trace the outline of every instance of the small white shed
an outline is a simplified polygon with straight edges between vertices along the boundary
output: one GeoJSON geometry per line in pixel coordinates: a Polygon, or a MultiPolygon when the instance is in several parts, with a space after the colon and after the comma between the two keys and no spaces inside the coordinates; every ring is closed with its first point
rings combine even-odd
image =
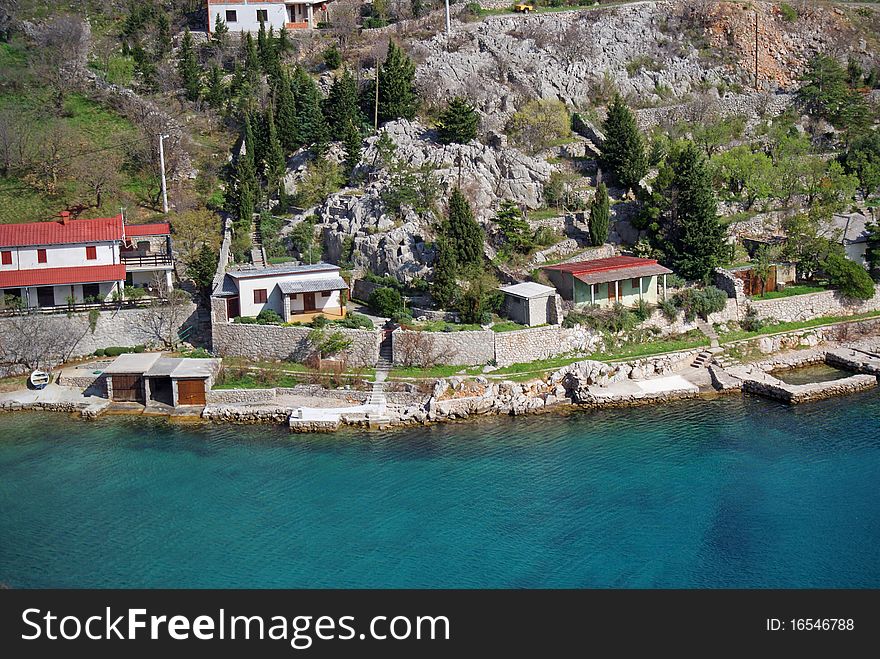
{"type": "Polygon", "coordinates": [[[499,288],[505,294],[504,313],[509,319],[524,325],[533,326],[544,325],[556,320],[550,316],[556,316],[551,311],[551,305],[555,305],[555,296],[556,292],[555,288],[532,282],[524,282],[499,288]]]}

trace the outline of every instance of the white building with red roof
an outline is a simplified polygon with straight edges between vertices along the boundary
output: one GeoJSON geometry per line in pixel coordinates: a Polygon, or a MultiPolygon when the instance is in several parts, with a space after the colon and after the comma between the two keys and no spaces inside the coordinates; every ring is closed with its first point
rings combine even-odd
{"type": "Polygon", "coordinates": [[[58,221],[0,225],[0,304],[13,303],[28,308],[68,307],[72,304],[106,302],[122,298],[125,286],[171,289],[173,265],[169,224],[126,225],[121,217],[73,220],[67,212],[62,212],[58,221]]]}

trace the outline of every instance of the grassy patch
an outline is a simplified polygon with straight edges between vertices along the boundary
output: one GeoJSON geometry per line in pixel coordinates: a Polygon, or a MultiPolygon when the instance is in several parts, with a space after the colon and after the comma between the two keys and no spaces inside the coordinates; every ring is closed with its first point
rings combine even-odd
{"type": "Polygon", "coordinates": [[[761,295],[753,296],[752,299],[757,300],[762,300],[782,298],[813,293],[822,292],[829,289],[825,286],[819,285],[796,285],[784,287],[784,290],[768,292],[761,295]]]}
{"type": "Polygon", "coordinates": [[[481,326],[476,324],[454,323],[449,323],[445,321],[437,320],[429,320],[424,322],[411,325],[406,325],[403,329],[415,331],[436,332],[448,332],[475,331],[483,330],[481,326]]]}
{"type": "Polygon", "coordinates": [[[494,332],[501,333],[515,331],[524,329],[528,329],[528,326],[517,323],[513,321],[504,321],[493,324],[491,328],[494,332]]]}
{"type": "Polygon", "coordinates": [[[545,208],[541,209],[529,210],[527,216],[529,220],[543,220],[550,219],[562,216],[564,214],[557,209],[551,208],[545,208]]]}
{"type": "Polygon", "coordinates": [[[468,375],[476,375],[482,372],[482,366],[440,365],[426,368],[416,367],[398,367],[393,369],[390,373],[390,377],[396,379],[435,379],[451,377],[462,372],[468,375]]]}
{"type": "Polygon", "coordinates": [[[720,334],[719,339],[721,343],[727,343],[768,335],[811,328],[838,323],[880,317],[880,310],[847,316],[834,316],[822,317],[806,321],[782,322],[766,326],[757,331],[748,332],[743,330],[736,330],[720,334]]]}

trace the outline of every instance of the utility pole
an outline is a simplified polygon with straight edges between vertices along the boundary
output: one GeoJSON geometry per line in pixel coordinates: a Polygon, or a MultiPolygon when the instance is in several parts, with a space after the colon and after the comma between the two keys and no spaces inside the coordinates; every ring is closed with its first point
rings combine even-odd
{"type": "Polygon", "coordinates": [[[758,69],[759,57],[758,53],[759,35],[759,16],[757,8],[755,11],[755,90],[758,91],[759,87],[759,74],[758,69]]]}
{"type": "Polygon", "coordinates": [[[450,4],[449,0],[445,0],[445,19],[446,31],[447,35],[451,34],[451,29],[450,8],[450,4]]]}
{"type": "Polygon", "coordinates": [[[378,130],[378,116],[379,94],[379,62],[377,56],[376,63],[375,90],[374,113],[374,130],[378,130]]]}
{"type": "Polygon", "coordinates": [[[159,152],[161,176],[161,186],[163,209],[164,214],[168,214],[168,206],[167,193],[165,169],[164,152],[164,139],[169,136],[161,133],[158,135],[159,141],[159,152]]]}

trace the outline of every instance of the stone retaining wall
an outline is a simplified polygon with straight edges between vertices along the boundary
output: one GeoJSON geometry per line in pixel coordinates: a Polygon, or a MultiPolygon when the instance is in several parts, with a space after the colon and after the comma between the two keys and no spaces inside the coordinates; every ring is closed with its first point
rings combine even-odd
{"type": "MultiPolygon", "coordinates": [[[[767,94],[755,92],[743,94],[730,94],[718,99],[716,103],[717,114],[722,117],[739,116],[750,118],[753,122],[758,117],[774,117],[782,114],[793,104],[794,96],[790,94],[767,94]]],[[[642,130],[647,131],[657,126],[697,120],[704,110],[699,101],[662,107],[639,109],[635,111],[637,123],[642,130]]]]}
{"type": "Polygon", "coordinates": [[[838,291],[828,291],[767,300],[752,300],[747,303],[756,310],[759,318],[788,322],[794,322],[829,316],[846,316],[880,310],[880,286],[876,286],[874,297],[866,301],[852,300],[843,297],[838,291]]]}
{"type": "MultiPolygon", "coordinates": [[[[91,355],[98,349],[114,346],[131,347],[139,345],[156,346],[161,344],[160,337],[150,329],[155,312],[148,308],[101,311],[97,320],[94,331],[89,327],[89,313],[75,313],[69,316],[62,314],[31,314],[20,316],[0,318],[0,337],[14,336],[21,327],[34,329],[34,334],[55,333],[77,337],[76,342],[71,351],[66,355],[67,359],[91,355]]],[[[183,320],[174,330],[175,334],[183,328],[196,322],[196,305],[188,301],[180,316],[183,320]]]]}
{"type": "Polygon", "coordinates": [[[352,283],[352,298],[366,302],[373,291],[382,287],[378,284],[362,279],[354,279],[352,283]]]}
{"type": "Polygon", "coordinates": [[[494,360],[497,366],[506,366],[516,363],[531,362],[577,351],[588,354],[599,348],[602,340],[600,334],[589,328],[564,328],[560,326],[547,326],[494,334],[494,360]]]}
{"type": "MultiPolygon", "coordinates": [[[[220,356],[240,357],[255,360],[273,361],[277,360],[302,361],[313,351],[308,338],[311,329],[307,327],[229,323],[213,324],[213,352],[220,356]]],[[[343,328],[333,328],[332,331],[338,331],[353,341],[352,346],[344,354],[348,363],[353,366],[374,366],[378,361],[381,332],[374,330],[358,330],[343,328]]]]}

